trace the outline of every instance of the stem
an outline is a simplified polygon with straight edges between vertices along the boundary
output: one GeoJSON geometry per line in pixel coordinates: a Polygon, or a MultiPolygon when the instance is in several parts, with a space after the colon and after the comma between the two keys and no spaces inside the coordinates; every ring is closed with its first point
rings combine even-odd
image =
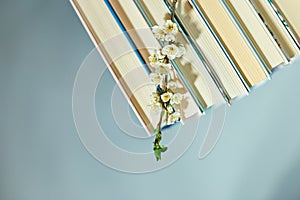
{"type": "Polygon", "coordinates": [[[177,0],[173,0],[172,5],[171,19],[172,22],[174,22],[175,11],[177,0]]]}
{"type": "Polygon", "coordinates": [[[160,119],[157,125],[156,129],[160,130],[162,121],[162,119],[164,111],[162,110],[160,114],[160,119]]]}
{"type": "MultiPolygon", "coordinates": [[[[158,123],[156,128],[159,130],[160,130],[162,121],[162,117],[163,117],[164,110],[166,110],[166,114],[167,112],[166,108],[163,107],[161,112],[160,115],[160,119],[158,123]]],[[[168,79],[167,81],[167,75],[165,75],[164,80],[164,84],[162,85],[162,89],[165,93],[167,90],[167,83],[168,79]]]]}

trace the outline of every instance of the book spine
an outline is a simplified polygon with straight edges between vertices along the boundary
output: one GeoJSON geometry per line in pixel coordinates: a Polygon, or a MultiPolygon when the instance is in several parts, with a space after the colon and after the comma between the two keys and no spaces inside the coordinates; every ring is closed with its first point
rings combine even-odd
{"type": "MultiPolygon", "coordinates": [[[[199,48],[198,49],[195,43],[191,38],[189,34],[185,29],[182,23],[178,18],[176,14],[175,16],[175,20],[178,25],[178,26],[185,38],[188,42],[193,48],[196,53],[202,62],[205,68],[210,75],[217,87],[219,91],[223,97],[225,101],[229,104],[231,99],[225,88],[223,87],[221,82],[216,73],[209,62],[203,55],[203,54],[199,48]]],[[[167,0],[163,0],[170,13],[172,8],[172,7],[168,1],[167,0]]]]}
{"type": "Polygon", "coordinates": [[[224,54],[230,62],[234,70],[238,75],[244,86],[247,90],[248,92],[251,90],[245,79],[243,78],[242,74],[241,74],[233,60],[227,51],[225,47],[221,41],[216,33],[210,25],[209,21],[207,19],[204,14],[198,6],[194,0],[188,0],[189,2],[194,8],[198,13],[199,15],[205,23],[206,25],[209,29],[211,33],[217,42],[218,44],[221,48],[224,54]]]}
{"type": "MultiPolygon", "coordinates": [[[[87,13],[87,8],[83,9],[82,5],[88,6],[89,2],[85,2],[78,0],[70,0],[70,2],[84,27],[89,35],[90,39],[91,39],[104,62],[105,63],[117,84],[124,95],[127,101],[131,107],[144,128],[149,136],[153,135],[154,127],[149,117],[145,112],[144,110],[140,111],[139,109],[141,109],[140,105],[136,105],[137,102],[133,93],[128,94],[128,89],[126,86],[126,80],[120,80],[120,78],[113,68],[114,64],[113,60],[109,57],[109,53],[101,43],[101,42],[98,37],[97,33],[94,32],[93,28],[92,28],[94,24],[91,24],[88,19],[86,15],[87,13]],[[132,99],[133,98],[135,99],[133,102],[132,99]]],[[[100,6],[99,4],[99,8],[103,8],[103,3],[102,1],[100,6]]],[[[125,44],[126,48],[122,50],[128,50],[128,45],[126,45],[125,44]]],[[[91,2],[91,6],[92,5],[96,2],[91,2]]],[[[123,37],[122,40],[124,42],[123,37]]]]}
{"type": "Polygon", "coordinates": [[[288,60],[290,61],[300,54],[299,48],[297,46],[285,26],[274,11],[268,0],[258,1],[260,0],[248,0],[256,11],[260,15],[261,19],[269,30],[280,47],[288,60]]]}
{"type": "Polygon", "coordinates": [[[299,49],[300,49],[300,41],[297,40],[297,38],[291,29],[289,25],[286,20],[285,20],[283,16],[279,10],[272,1],[269,1],[270,4],[272,8],[284,26],[292,38],[293,40],[296,44],[299,49]]]}
{"type": "Polygon", "coordinates": [[[132,40],[119,18],[116,13],[112,7],[112,6],[109,1],[110,0],[104,0],[104,1],[108,8],[111,13],[116,21],[118,25],[122,31],[133,50],[140,61],[144,67],[144,68],[149,75],[151,72],[149,68],[148,68],[144,59],[141,55],[137,49],[136,45],[135,44],[132,40]]]}
{"type": "Polygon", "coordinates": [[[244,29],[238,20],[237,20],[235,15],[230,6],[226,0],[221,0],[221,2],[226,12],[227,12],[231,19],[234,24],[241,34],[243,38],[246,42],[250,48],[252,52],[258,60],[263,68],[265,72],[265,73],[270,74],[273,72],[267,67],[267,65],[260,54],[259,53],[255,46],[248,36],[244,29]]]}

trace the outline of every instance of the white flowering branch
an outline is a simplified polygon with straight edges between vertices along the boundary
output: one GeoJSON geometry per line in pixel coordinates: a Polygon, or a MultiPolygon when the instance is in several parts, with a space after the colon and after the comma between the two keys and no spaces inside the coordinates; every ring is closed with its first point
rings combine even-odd
{"type": "Polygon", "coordinates": [[[178,31],[177,25],[174,21],[175,5],[176,7],[177,0],[174,0],[172,6],[171,20],[167,20],[163,25],[159,26],[153,26],[152,31],[155,36],[163,45],[162,49],[157,49],[149,58],[150,65],[155,69],[150,75],[151,80],[156,86],[156,91],[151,94],[151,101],[150,105],[152,110],[160,114],[160,119],[154,132],[155,136],[155,139],[153,148],[156,159],[159,160],[161,159],[161,153],[166,151],[167,147],[160,145],[160,142],[162,138],[161,128],[163,119],[165,119],[165,125],[171,125],[181,120],[181,115],[180,111],[176,109],[183,99],[183,95],[179,93],[174,92],[177,86],[176,82],[173,80],[175,76],[174,70],[171,64],[171,61],[182,56],[185,52],[184,46],[180,43],[175,42],[178,31]]]}

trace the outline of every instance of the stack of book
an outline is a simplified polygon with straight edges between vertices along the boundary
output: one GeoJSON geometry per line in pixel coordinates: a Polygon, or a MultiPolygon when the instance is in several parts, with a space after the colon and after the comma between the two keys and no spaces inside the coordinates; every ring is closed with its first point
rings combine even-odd
{"type": "MultiPolygon", "coordinates": [[[[235,100],[247,95],[253,89],[269,79],[274,70],[293,61],[300,54],[300,22],[297,16],[297,9],[300,5],[300,0],[179,0],[176,7],[175,19],[180,31],[177,40],[182,42],[186,49],[186,53],[183,58],[174,60],[172,64],[176,71],[178,90],[184,97],[184,102],[182,106],[183,121],[193,116],[200,116],[209,108],[225,103],[232,104],[235,100]]],[[[161,47],[151,30],[151,26],[163,24],[170,16],[173,0],[70,0],[73,6],[90,36],[114,77],[119,84],[133,109],[148,133],[152,134],[158,120],[151,114],[149,105],[149,96],[155,89],[154,85],[149,84],[149,74],[152,70],[149,64],[148,58],[153,51],[161,47]]]]}

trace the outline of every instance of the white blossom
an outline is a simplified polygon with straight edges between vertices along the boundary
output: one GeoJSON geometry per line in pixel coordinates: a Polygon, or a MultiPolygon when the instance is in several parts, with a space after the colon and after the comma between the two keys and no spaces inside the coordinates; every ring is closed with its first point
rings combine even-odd
{"type": "Polygon", "coordinates": [[[171,45],[165,45],[167,46],[163,47],[162,52],[162,54],[167,55],[168,59],[170,59],[171,60],[176,58],[178,54],[179,50],[177,46],[173,44],[169,44],[171,45]]]}
{"type": "Polygon", "coordinates": [[[178,33],[178,29],[177,24],[171,21],[172,20],[167,20],[164,25],[163,27],[163,31],[164,30],[166,34],[174,34],[174,35],[178,33]]]}
{"type": "Polygon", "coordinates": [[[151,81],[156,85],[162,84],[161,83],[163,79],[163,76],[159,73],[158,73],[154,72],[156,73],[151,73],[150,76],[151,81]]]}
{"type": "Polygon", "coordinates": [[[183,98],[183,95],[179,93],[177,93],[173,95],[170,101],[170,104],[173,104],[171,105],[176,104],[180,104],[183,98]]]}
{"type": "Polygon", "coordinates": [[[155,92],[154,92],[150,95],[151,101],[151,103],[156,103],[160,101],[160,96],[155,92]]]}
{"type": "Polygon", "coordinates": [[[148,57],[148,59],[150,63],[151,66],[153,67],[159,64],[160,62],[160,60],[164,59],[165,56],[161,54],[160,50],[155,50],[155,52],[151,55],[148,57]]]}
{"type": "Polygon", "coordinates": [[[157,54],[152,54],[152,55],[148,57],[149,61],[151,66],[153,66],[157,64],[158,64],[159,60],[159,57],[158,59],[157,54]]]}
{"type": "Polygon", "coordinates": [[[178,50],[176,57],[178,58],[182,56],[186,53],[186,50],[184,46],[180,46],[179,45],[178,50]]]}
{"type": "Polygon", "coordinates": [[[165,34],[164,27],[162,27],[155,25],[157,26],[153,26],[152,29],[152,31],[156,38],[163,41],[165,36],[165,34]]]}
{"type": "Polygon", "coordinates": [[[172,113],[174,114],[169,115],[168,119],[168,123],[169,125],[173,124],[178,121],[180,120],[180,113],[176,111],[177,112],[172,113]]]}
{"type": "Polygon", "coordinates": [[[161,103],[157,102],[159,103],[154,103],[149,105],[151,109],[151,111],[156,112],[154,113],[158,113],[161,112],[162,108],[162,107],[161,103]]]}
{"type": "Polygon", "coordinates": [[[164,40],[168,42],[174,42],[175,40],[175,36],[172,34],[168,34],[166,35],[164,40]]]}
{"type": "Polygon", "coordinates": [[[167,102],[170,100],[173,94],[170,92],[166,92],[161,95],[161,100],[166,103],[167,102]]]}
{"type": "Polygon", "coordinates": [[[174,111],[173,107],[169,104],[166,108],[167,108],[168,113],[170,113],[170,114],[174,112],[174,111]]]}
{"type": "Polygon", "coordinates": [[[156,72],[161,74],[168,75],[170,72],[172,68],[170,63],[164,64],[166,63],[159,63],[158,65],[154,66],[156,70],[156,72]]]}
{"type": "Polygon", "coordinates": [[[169,81],[167,85],[167,88],[171,90],[175,90],[177,87],[177,83],[173,81],[169,81]]]}

